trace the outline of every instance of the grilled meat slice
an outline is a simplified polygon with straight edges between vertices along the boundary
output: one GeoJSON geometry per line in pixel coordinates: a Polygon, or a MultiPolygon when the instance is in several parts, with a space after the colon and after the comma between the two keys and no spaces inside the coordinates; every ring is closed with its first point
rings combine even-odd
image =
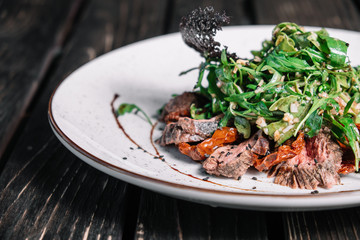
{"type": "Polygon", "coordinates": [[[171,99],[165,106],[162,112],[159,120],[165,122],[178,121],[180,117],[189,117],[190,115],[190,107],[193,103],[197,106],[204,102],[204,97],[199,94],[192,92],[184,92],[184,93],[171,99]]]}
{"type": "Polygon", "coordinates": [[[274,182],[281,185],[294,188],[309,189],[315,189],[318,187],[331,188],[332,186],[340,183],[340,178],[338,171],[341,166],[342,152],[338,144],[333,141],[328,130],[322,130],[318,135],[306,141],[305,145],[299,154],[292,158],[275,166],[269,171],[268,176],[271,177],[275,176],[274,182]]]}
{"type": "Polygon", "coordinates": [[[204,160],[203,166],[207,173],[212,174],[218,176],[223,176],[236,179],[244,174],[250,166],[252,166],[256,158],[255,154],[250,151],[252,150],[246,150],[240,154],[236,155],[231,152],[233,145],[228,145],[230,146],[225,146],[218,149],[205,161],[204,160]]]}
{"type": "Polygon", "coordinates": [[[176,145],[180,143],[187,142],[185,143],[192,142],[197,142],[202,141],[207,138],[211,137],[214,132],[218,127],[218,124],[220,120],[220,116],[214,117],[210,119],[202,120],[197,120],[186,117],[180,117],[177,122],[169,123],[167,124],[159,141],[160,145],[166,146],[164,145],[174,144],[176,145]]]}
{"type": "Polygon", "coordinates": [[[262,136],[262,132],[260,129],[255,135],[248,140],[241,143],[237,146],[233,145],[229,145],[221,147],[215,150],[203,163],[203,167],[209,174],[213,174],[218,176],[222,176],[229,177],[237,179],[245,173],[249,167],[253,165],[259,155],[264,155],[268,152],[269,148],[269,143],[267,139],[262,136]]]}

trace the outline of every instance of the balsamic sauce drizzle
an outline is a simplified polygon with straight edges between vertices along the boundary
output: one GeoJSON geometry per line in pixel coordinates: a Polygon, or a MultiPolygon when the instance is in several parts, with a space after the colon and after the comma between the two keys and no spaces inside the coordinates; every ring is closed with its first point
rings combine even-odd
{"type": "Polygon", "coordinates": [[[157,156],[160,158],[160,154],[156,146],[155,145],[154,141],[153,140],[153,133],[155,128],[158,123],[158,121],[156,121],[152,126],[150,134],[150,141],[155,151],[157,156]]]}
{"type": "Polygon", "coordinates": [[[119,96],[118,94],[115,94],[112,101],[111,102],[111,107],[114,118],[119,128],[123,133],[129,141],[130,141],[137,146],[137,148],[142,150],[147,154],[151,156],[155,159],[159,159],[167,164],[167,166],[171,168],[173,170],[183,175],[202,181],[206,182],[223,187],[231,188],[244,191],[255,191],[252,189],[245,189],[232,186],[225,185],[211,181],[210,182],[209,177],[201,178],[196,177],[190,174],[185,173],[176,168],[172,166],[166,161],[165,160],[164,156],[160,154],[153,140],[153,133],[155,128],[158,123],[153,124],[150,133],[150,141],[156,153],[157,154],[154,154],[146,150],[140,145],[132,138],[130,136],[125,130],[121,123],[120,122],[114,106],[114,103],[119,96]]]}

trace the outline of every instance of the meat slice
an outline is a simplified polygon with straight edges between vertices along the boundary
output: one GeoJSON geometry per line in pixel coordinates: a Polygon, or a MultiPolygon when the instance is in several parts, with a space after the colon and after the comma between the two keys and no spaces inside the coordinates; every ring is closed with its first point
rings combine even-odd
{"type": "Polygon", "coordinates": [[[167,124],[159,141],[159,144],[164,146],[166,145],[173,144],[178,145],[176,144],[187,142],[185,143],[202,141],[205,139],[211,137],[214,132],[218,127],[219,122],[221,117],[220,116],[214,117],[210,119],[202,120],[197,120],[186,117],[180,117],[177,122],[169,123],[167,124]]]}
{"type": "Polygon", "coordinates": [[[190,106],[193,104],[198,105],[204,102],[204,97],[199,94],[192,92],[184,92],[184,93],[171,99],[165,106],[161,114],[160,119],[161,121],[166,122],[174,121],[178,121],[180,117],[189,117],[190,115],[190,106]]]}
{"type": "Polygon", "coordinates": [[[255,154],[250,151],[252,150],[246,150],[240,154],[235,155],[235,154],[231,152],[233,145],[228,145],[230,146],[225,146],[218,149],[206,160],[204,161],[203,166],[207,173],[212,174],[218,176],[223,176],[236,179],[243,175],[247,170],[255,162],[256,158],[255,154]]]}
{"type": "Polygon", "coordinates": [[[310,189],[317,189],[317,187],[331,188],[332,186],[340,183],[340,177],[338,172],[341,167],[342,153],[340,146],[333,141],[328,130],[322,130],[318,135],[306,141],[306,144],[298,155],[273,167],[268,174],[269,178],[275,176],[274,183],[293,188],[310,189]]]}
{"type": "Polygon", "coordinates": [[[248,140],[241,143],[238,146],[234,145],[229,145],[221,147],[217,149],[203,162],[203,166],[207,173],[219,176],[223,176],[237,179],[242,176],[246,172],[249,167],[253,165],[257,158],[259,154],[264,155],[268,152],[269,148],[269,143],[267,139],[262,136],[262,132],[260,129],[257,133],[248,140]]]}

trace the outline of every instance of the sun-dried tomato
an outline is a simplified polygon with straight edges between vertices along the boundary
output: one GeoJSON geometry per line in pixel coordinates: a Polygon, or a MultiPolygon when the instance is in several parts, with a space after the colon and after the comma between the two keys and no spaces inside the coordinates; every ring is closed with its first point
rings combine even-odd
{"type": "Polygon", "coordinates": [[[190,157],[194,160],[202,160],[206,159],[206,157],[214,152],[216,148],[223,146],[224,144],[228,144],[233,142],[237,140],[238,136],[237,130],[236,128],[228,127],[222,127],[221,129],[217,129],[214,133],[211,138],[206,139],[202,142],[196,145],[191,145],[187,143],[180,143],[178,146],[180,152],[190,157]]]}
{"type": "Polygon", "coordinates": [[[223,144],[230,143],[234,142],[237,138],[238,137],[237,128],[224,127],[223,128],[216,130],[211,138],[209,138],[198,144],[197,147],[198,151],[203,155],[207,154],[210,155],[217,148],[223,146],[223,144]]]}
{"type": "Polygon", "coordinates": [[[342,162],[341,167],[338,171],[339,174],[347,174],[355,172],[355,165],[350,163],[343,163],[342,162]]]}
{"type": "Polygon", "coordinates": [[[299,154],[305,146],[305,142],[304,135],[301,131],[298,135],[297,139],[289,145],[285,145],[285,144],[279,147],[277,152],[275,152],[266,156],[262,159],[259,159],[255,164],[255,168],[261,171],[270,169],[271,167],[276,165],[282,162],[292,158],[299,154]]]}

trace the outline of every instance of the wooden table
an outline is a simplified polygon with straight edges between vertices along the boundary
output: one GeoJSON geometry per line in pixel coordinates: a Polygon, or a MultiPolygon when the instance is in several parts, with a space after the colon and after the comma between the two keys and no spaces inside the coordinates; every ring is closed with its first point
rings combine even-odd
{"type": "Polygon", "coordinates": [[[297,24],[360,30],[360,0],[304,0],[300,1],[272,0],[207,1],[203,0],[155,0],[151,1],[141,0],[28,0],[0,1],[0,180],[0,239],[192,239],[358,239],[360,235],[360,208],[312,212],[264,212],[218,208],[175,199],[143,189],[115,179],[89,166],[69,152],[56,138],[49,127],[47,116],[48,100],[53,90],[61,80],[80,66],[94,58],[114,49],[130,43],[155,36],[178,31],[179,18],[199,6],[213,5],[216,10],[225,10],[231,17],[231,25],[274,24],[284,21],[293,21],[297,24]]]}

